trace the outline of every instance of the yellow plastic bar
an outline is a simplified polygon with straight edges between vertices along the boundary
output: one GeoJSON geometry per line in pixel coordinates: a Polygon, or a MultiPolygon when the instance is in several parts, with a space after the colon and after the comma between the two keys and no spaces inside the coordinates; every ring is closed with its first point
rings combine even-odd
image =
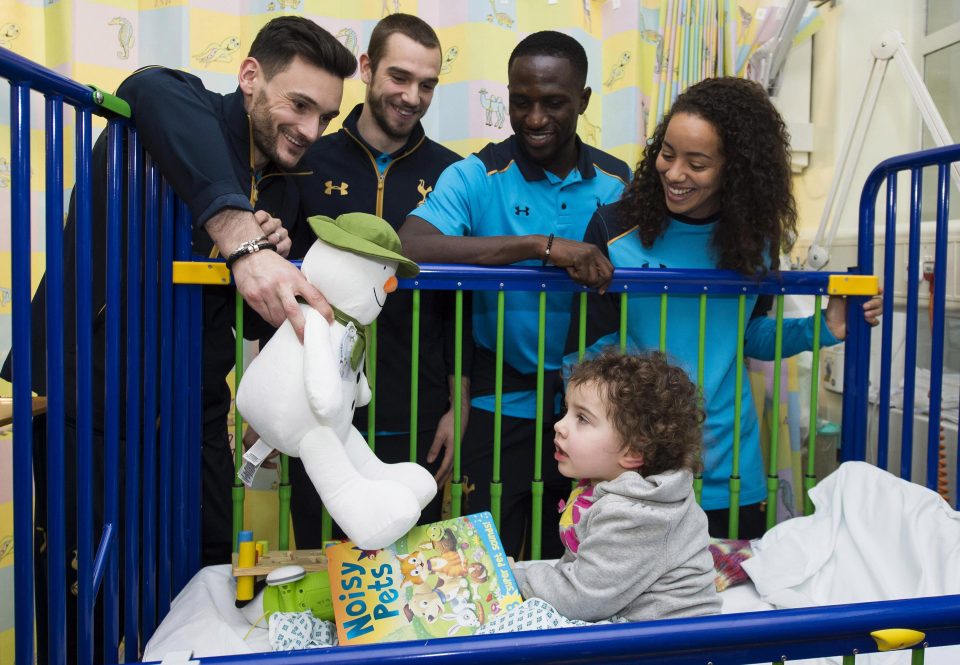
{"type": "Polygon", "coordinates": [[[870,634],[877,644],[879,651],[883,652],[904,649],[912,647],[922,642],[925,638],[925,633],[916,630],[900,628],[893,628],[873,631],[870,634]]]}
{"type": "Polygon", "coordinates": [[[859,296],[870,296],[877,295],[879,291],[879,277],[872,275],[830,275],[828,281],[827,294],[832,295],[859,296]]]}
{"type": "Polygon", "coordinates": [[[230,272],[223,262],[174,261],[172,268],[172,279],[174,284],[229,285],[231,280],[230,272]]]}

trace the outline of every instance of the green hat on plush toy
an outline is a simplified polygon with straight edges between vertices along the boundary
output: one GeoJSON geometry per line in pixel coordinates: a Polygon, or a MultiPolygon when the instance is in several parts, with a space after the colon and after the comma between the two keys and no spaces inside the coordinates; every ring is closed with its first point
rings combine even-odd
{"type": "Polygon", "coordinates": [[[402,255],[402,246],[396,231],[383,219],[371,214],[361,212],[343,213],[335,219],[322,215],[309,217],[308,222],[318,238],[329,244],[357,254],[398,261],[397,276],[404,278],[415,277],[420,271],[416,263],[402,255]]]}

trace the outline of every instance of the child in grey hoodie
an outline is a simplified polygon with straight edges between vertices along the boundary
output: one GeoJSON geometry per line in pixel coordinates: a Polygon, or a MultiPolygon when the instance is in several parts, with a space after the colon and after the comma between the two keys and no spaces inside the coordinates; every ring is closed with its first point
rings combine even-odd
{"type": "Polygon", "coordinates": [[[682,369],[669,364],[663,354],[623,355],[614,351],[606,351],[576,366],[568,382],[565,415],[555,426],[555,458],[564,477],[581,480],[564,506],[559,529],[566,553],[555,564],[538,562],[516,564],[514,571],[524,598],[542,598],[569,619],[627,621],[719,614],[720,601],[715,591],[713,561],[709,551],[706,514],[694,500],[692,477],[700,465],[703,414],[697,389],[682,369]]]}

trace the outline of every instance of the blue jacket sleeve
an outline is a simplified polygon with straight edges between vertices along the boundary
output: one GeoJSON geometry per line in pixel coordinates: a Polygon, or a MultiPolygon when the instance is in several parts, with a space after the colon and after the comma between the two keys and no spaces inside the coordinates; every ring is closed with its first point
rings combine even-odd
{"type": "Polygon", "coordinates": [[[233,208],[252,211],[247,192],[237,178],[233,163],[236,158],[231,152],[221,114],[215,105],[220,98],[207,91],[197,77],[167,68],[152,67],[137,72],[125,80],[118,88],[117,95],[129,103],[140,140],[176,193],[189,206],[195,225],[200,226],[216,213],[226,208],[233,208]]]}
{"type": "MultiPolygon", "coordinates": [[[[752,317],[745,330],[744,355],[760,360],[773,360],[775,355],[776,320],[763,315],[752,317]]],[[[783,319],[782,357],[786,358],[802,352],[812,350],[814,318],[811,317],[783,319]]],[[[820,311],[821,323],[821,347],[833,346],[842,341],[833,336],[826,324],[825,314],[820,311]]]]}

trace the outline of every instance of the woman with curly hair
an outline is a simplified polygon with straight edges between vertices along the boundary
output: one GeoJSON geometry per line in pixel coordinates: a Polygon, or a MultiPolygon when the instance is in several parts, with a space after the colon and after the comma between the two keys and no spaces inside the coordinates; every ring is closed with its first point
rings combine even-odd
{"type": "Polygon", "coordinates": [[[607,350],[575,367],[567,385],[565,416],[555,424],[555,458],[562,476],[580,480],[565,505],[559,532],[566,550],[558,563],[522,562],[513,566],[523,597],[544,599],[568,619],[587,621],[633,621],[706,615],[719,612],[706,518],[693,495],[693,475],[700,467],[701,427],[704,417],[697,389],[683,370],[670,364],[661,352],[625,356],[616,350],[607,350]]]}
{"type": "MultiPolygon", "coordinates": [[[[702,81],[680,95],[651,137],[630,187],[619,202],[599,208],[587,228],[585,240],[598,246],[617,267],[729,269],[751,277],[778,270],[780,252],[788,252],[795,238],[797,213],[792,193],[788,135],[783,121],[761,85],[744,79],[719,78],[702,81]]],[[[743,382],[740,396],[736,392],[738,297],[713,295],[707,299],[707,348],[704,360],[704,465],[702,501],[714,536],[727,536],[731,484],[740,483],[739,537],[759,537],[765,529],[764,503],[767,494],[757,418],[748,380],[743,382]],[[740,427],[740,477],[731,481],[735,425],[740,427]],[[741,422],[734,423],[734,406],[740,400],[741,422]]],[[[673,295],[668,302],[666,348],[693,377],[698,373],[699,297],[673,295]]],[[[658,348],[660,336],[660,297],[651,294],[631,296],[628,302],[628,346],[639,349],[658,348]]],[[[774,359],[775,322],[766,316],[773,299],[748,295],[747,311],[753,311],[745,330],[744,355],[763,360],[774,359]]],[[[590,296],[587,345],[600,346],[616,342],[620,323],[619,296],[590,296]]],[[[813,317],[784,321],[783,358],[812,348],[813,317]]],[[[846,336],[846,300],[835,297],[828,302],[821,342],[825,346],[839,343],[846,336]]],[[[874,326],[881,310],[878,297],[864,304],[865,319],[874,326]]]]}

